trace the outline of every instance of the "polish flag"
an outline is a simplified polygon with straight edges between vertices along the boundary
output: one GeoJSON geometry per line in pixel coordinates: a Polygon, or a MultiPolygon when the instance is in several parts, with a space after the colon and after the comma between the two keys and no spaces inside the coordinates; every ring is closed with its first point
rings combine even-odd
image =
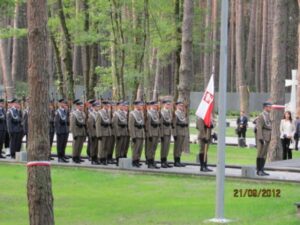
{"type": "Polygon", "coordinates": [[[213,105],[214,99],[214,75],[212,74],[207,87],[204,93],[201,101],[198,107],[196,112],[196,116],[203,119],[206,126],[209,127],[211,126],[211,119],[214,103],[213,105]]]}

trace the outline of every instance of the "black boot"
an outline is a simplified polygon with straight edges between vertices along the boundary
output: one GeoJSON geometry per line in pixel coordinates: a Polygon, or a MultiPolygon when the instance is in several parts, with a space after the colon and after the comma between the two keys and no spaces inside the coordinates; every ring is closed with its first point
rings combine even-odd
{"type": "Polygon", "coordinates": [[[180,167],[185,167],[186,165],[182,163],[181,162],[181,158],[179,156],[179,161],[180,167]]]}
{"type": "Polygon", "coordinates": [[[91,164],[94,165],[99,165],[99,163],[97,159],[97,157],[93,156],[95,157],[91,157],[91,164]]]}
{"type": "Polygon", "coordinates": [[[80,164],[80,160],[79,157],[72,157],[72,161],[77,164],[80,164]]]}
{"type": "Polygon", "coordinates": [[[137,168],[141,168],[140,167],[138,160],[133,160],[132,162],[132,166],[137,168]]]}
{"type": "Polygon", "coordinates": [[[121,157],[116,157],[116,166],[119,166],[119,158],[121,157]]]}
{"type": "Polygon", "coordinates": [[[269,174],[264,171],[264,167],[266,159],[262,158],[261,159],[261,169],[264,176],[268,176],[269,174]]]}
{"type": "Polygon", "coordinates": [[[206,172],[212,172],[212,170],[207,167],[207,160],[206,162],[205,160],[204,165],[206,172]]]}
{"type": "Polygon", "coordinates": [[[166,158],[161,158],[161,167],[164,168],[168,168],[168,164],[167,163],[166,158]]]}
{"type": "Polygon", "coordinates": [[[288,159],[292,159],[292,149],[288,149],[288,159]]]}
{"type": "Polygon", "coordinates": [[[161,168],[157,166],[154,160],[155,159],[151,159],[149,160],[148,161],[148,168],[156,169],[160,169],[161,168]]]}
{"type": "Polygon", "coordinates": [[[175,157],[174,160],[174,167],[181,167],[180,160],[180,158],[179,157],[175,157]]]}
{"type": "Polygon", "coordinates": [[[259,176],[264,176],[264,174],[262,170],[261,158],[257,158],[256,160],[256,164],[257,174],[259,176]]]}
{"type": "Polygon", "coordinates": [[[64,163],[68,163],[70,162],[63,157],[59,157],[58,160],[58,162],[64,163]]]}
{"type": "Polygon", "coordinates": [[[202,153],[200,153],[199,156],[200,167],[200,171],[205,172],[206,172],[204,164],[204,154],[202,153]]]}

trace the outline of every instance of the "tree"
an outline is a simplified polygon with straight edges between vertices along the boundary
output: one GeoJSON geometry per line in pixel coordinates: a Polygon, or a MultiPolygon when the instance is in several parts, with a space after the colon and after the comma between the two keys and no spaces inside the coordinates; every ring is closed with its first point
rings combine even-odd
{"type": "Polygon", "coordinates": [[[263,8],[262,27],[262,38],[261,55],[260,60],[261,58],[260,69],[260,88],[261,92],[266,92],[267,90],[267,77],[266,70],[267,54],[267,35],[268,37],[267,29],[267,25],[268,5],[268,1],[264,1],[263,4],[263,8]]]}
{"type": "MultiPolygon", "coordinates": [[[[50,151],[49,134],[49,124],[45,120],[48,116],[49,88],[49,76],[47,70],[47,13],[47,0],[27,0],[28,24],[28,47],[29,65],[28,69],[29,79],[29,92],[31,97],[29,103],[30,111],[29,115],[28,160],[30,162],[44,161],[48,159],[50,151]]],[[[30,225],[54,225],[53,202],[50,168],[49,166],[28,166],[27,194],[28,200],[30,225]]]]}
{"type": "MultiPolygon", "coordinates": [[[[179,72],[178,99],[185,102],[187,111],[187,116],[189,115],[189,111],[190,93],[193,74],[192,72],[193,62],[193,0],[184,0],[183,22],[182,25],[182,42],[181,46],[182,46],[180,58],[181,60],[179,72]]],[[[187,133],[184,146],[184,151],[189,152],[189,128],[187,133]]]]}
{"type": "MultiPolygon", "coordinates": [[[[211,0],[207,0],[206,3],[206,7],[205,26],[205,43],[204,62],[204,88],[206,87],[209,81],[210,77],[212,70],[211,72],[210,54],[210,50],[209,45],[208,47],[211,37],[211,33],[209,27],[211,23],[211,0]]],[[[213,56],[212,58],[214,58],[213,56]]]]}
{"type": "Polygon", "coordinates": [[[243,1],[241,0],[237,0],[236,3],[236,70],[239,87],[238,92],[239,90],[240,104],[240,110],[245,112],[246,114],[249,113],[249,92],[247,82],[245,78],[244,61],[245,63],[244,50],[243,52],[244,46],[244,40],[243,33],[244,29],[243,18],[243,1]]]}
{"type": "MultiPolygon", "coordinates": [[[[274,104],[284,105],[285,101],[285,82],[284,82],[287,69],[286,55],[287,35],[288,1],[284,0],[277,0],[274,4],[274,17],[273,28],[272,51],[271,84],[271,98],[274,104]]],[[[273,161],[282,159],[282,147],[280,137],[280,122],[283,116],[283,110],[273,110],[271,114],[272,124],[272,131],[271,140],[268,157],[269,161],[273,161]]]]}

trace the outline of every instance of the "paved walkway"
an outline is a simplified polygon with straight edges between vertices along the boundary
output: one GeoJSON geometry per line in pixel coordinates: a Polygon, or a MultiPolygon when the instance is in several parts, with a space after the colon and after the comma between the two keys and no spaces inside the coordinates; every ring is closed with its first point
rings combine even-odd
{"type": "MultiPolygon", "coordinates": [[[[74,167],[85,168],[90,168],[102,170],[120,170],[120,171],[124,170],[132,172],[153,173],[165,174],[182,175],[210,176],[216,176],[216,167],[211,166],[212,172],[207,173],[199,171],[199,165],[189,165],[185,167],[180,168],[176,167],[166,169],[160,168],[162,169],[148,169],[145,164],[140,168],[135,168],[121,169],[115,165],[101,166],[103,165],[91,165],[90,161],[86,160],[80,164],[76,164],[72,162],[68,163],[58,163],[56,158],[55,160],[51,161],[52,166],[74,167]]],[[[237,168],[225,168],[225,176],[230,178],[245,179],[265,181],[272,181],[291,182],[295,182],[300,183],[300,167],[294,171],[280,171],[280,168],[276,168],[275,166],[272,166],[273,171],[266,171],[271,175],[262,177],[256,176],[252,178],[242,176],[241,169],[238,165],[237,168]]],[[[18,162],[14,160],[10,159],[1,159],[0,163],[14,163],[25,164],[25,162],[18,162]]]]}

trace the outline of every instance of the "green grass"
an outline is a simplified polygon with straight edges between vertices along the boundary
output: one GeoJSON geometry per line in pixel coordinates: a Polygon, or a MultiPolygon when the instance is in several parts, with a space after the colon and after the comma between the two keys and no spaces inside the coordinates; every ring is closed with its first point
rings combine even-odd
{"type": "MultiPolygon", "coordinates": [[[[236,131],[235,130],[236,128],[231,127],[227,127],[226,130],[226,137],[237,137],[236,131]]],[[[254,138],[254,132],[252,128],[250,128],[247,130],[246,137],[250,138],[254,138]]],[[[194,134],[194,135],[198,134],[198,130],[194,127],[190,127],[189,130],[190,130],[190,134],[194,134]]],[[[217,128],[215,128],[215,131],[217,131],[217,128]]]]}
{"type": "MultiPolygon", "coordinates": [[[[256,156],[257,152],[255,148],[241,148],[237,147],[227,146],[226,149],[226,158],[225,162],[229,165],[255,165],[256,156]]],[[[182,161],[196,163],[196,158],[199,153],[199,144],[190,144],[190,153],[182,153],[182,161]]],[[[217,160],[217,145],[210,145],[208,155],[208,163],[216,164],[217,160]]],[[[171,144],[168,160],[173,161],[173,144],[171,144]]],[[[160,145],[159,145],[156,152],[156,160],[160,160],[160,145]]],[[[293,158],[300,158],[300,151],[293,151],[293,158]]],[[[70,154],[72,153],[72,149],[69,145],[66,150],[67,153],[70,154]]],[[[81,155],[86,156],[86,147],[85,145],[81,155]]],[[[56,147],[52,147],[52,153],[56,153],[56,147]]],[[[129,148],[129,157],[131,157],[131,151],[129,148]]],[[[142,159],[145,159],[144,152],[143,152],[142,159]]]]}
{"type": "MultiPolygon", "coordinates": [[[[137,224],[150,225],[158,224],[171,225],[205,224],[204,220],[214,217],[215,197],[215,178],[188,176],[135,174],[123,172],[114,172],[74,168],[68,168],[52,167],[52,180],[54,199],[54,212],[56,225],[133,225],[137,224]]],[[[299,200],[300,192],[299,185],[295,184],[279,183],[248,182],[228,179],[225,184],[225,213],[226,217],[237,220],[234,224],[245,225],[263,225],[267,224],[278,225],[297,225],[300,221],[296,216],[294,203],[299,200]],[[281,198],[254,198],[248,197],[240,198],[233,197],[234,189],[281,189],[281,198]]],[[[18,165],[11,165],[1,164],[0,169],[0,224],[7,225],[28,225],[28,215],[26,191],[26,167],[18,165]]]]}

